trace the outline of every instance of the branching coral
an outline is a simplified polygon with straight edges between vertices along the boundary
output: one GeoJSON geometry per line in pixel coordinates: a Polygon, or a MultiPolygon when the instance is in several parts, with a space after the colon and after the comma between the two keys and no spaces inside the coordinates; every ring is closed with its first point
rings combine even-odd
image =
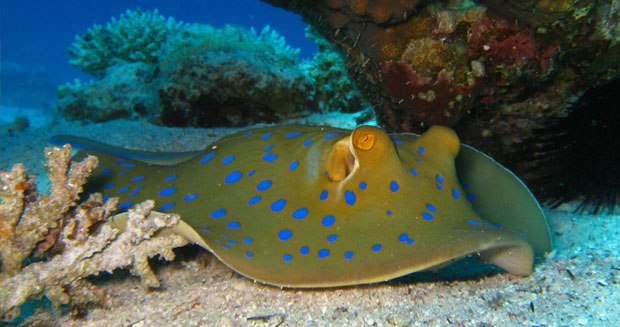
{"type": "Polygon", "coordinates": [[[104,26],[96,25],[89,29],[85,35],[76,37],[75,41],[67,51],[70,57],[70,64],[86,72],[96,76],[103,76],[107,68],[120,62],[156,62],[159,58],[162,45],[170,35],[176,32],[183,26],[183,22],[177,22],[172,18],[167,19],[160,15],[157,10],[144,12],[139,9],[135,11],[128,10],[117,19],[113,17],[111,21],[104,26]]]}
{"type": "Polygon", "coordinates": [[[97,164],[97,158],[90,156],[78,163],[70,163],[71,146],[66,145],[62,148],[46,148],[48,170],[52,184],[51,193],[38,196],[32,177],[26,179],[24,165],[16,164],[10,172],[1,172],[0,237],[0,253],[2,261],[2,273],[0,277],[0,314],[3,320],[11,320],[19,315],[19,306],[29,299],[46,296],[56,305],[65,304],[80,306],[90,303],[101,303],[106,294],[87,281],[86,277],[104,271],[112,271],[117,268],[131,267],[131,273],[140,276],[144,284],[151,287],[159,287],[159,282],[149,267],[147,259],[159,254],[169,261],[175,257],[172,248],[187,244],[186,240],[178,235],[154,237],[158,230],[175,225],[179,219],[178,215],[151,213],[155,202],[147,201],[138,205],[127,214],[126,230],[122,233],[110,224],[105,223],[116,208],[118,198],[112,198],[104,202],[100,194],[94,194],[78,206],[74,205],[85,181],[97,164]],[[47,260],[32,263],[22,267],[23,260],[31,255],[37,245],[45,244],[44,250],[54,243],[59,253],[49,255],[47,260]]]}

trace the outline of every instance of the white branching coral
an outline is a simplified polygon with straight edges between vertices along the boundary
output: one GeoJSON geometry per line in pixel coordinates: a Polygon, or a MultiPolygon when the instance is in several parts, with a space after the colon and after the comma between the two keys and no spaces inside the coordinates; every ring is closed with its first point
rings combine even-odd
{"type": "Polygon", "coordinates": [[[138,9],[134,11],[128,10],[117,19],[113,17],[105,26],[95,25],[88,30],[83,36],[77,36],[74,42],[67,50],[70,57],[70,64],[81,69],[86,72],[96,76],[103,76],[107,67],[124,62],[157,62],[164,43],[169,36],[174,34],[183,26],[183,22],[177,22],[171,17],[167,19],[159,14],[157,10],[144,12],[138,9]]]}
{"type": "Polygon", "coordinates": [[[100,194],[96,193],[79,205],[75,205],[86,179],[97,164],[97,158],[90,156],[80,162],[70,162],[71,147],[67,144],[62,148],[46,148],[48,172],[52,183],[51,193],[38,196],[32,178],[26,180],[23,164],[16,164],[10,172],[1,172],[0,202],[0,256],[2,267],[0,278],[0,316],[7,322],[19,315],[19,306],[29,299],[47,296],[54,305],[69,304],[76,306],[102,302],[106,294],[84,278],[104,271],[111,272],[118,268],[130,268],[131,273],[140,277],[143,283],[150,287],[159,287],[159,281],[148,265],[148,258],[158,255],[169,261],[175,258],[172,249],[189,243],[182,236],[174,234],[160,236],[156,234],[159,230],[176,225],[179,221],[178,215],[151,212],[155,202],[149,200],[137,205],[127,213],[116,215],[127,219],[125,230],[121,231],[108,222],[117,205],[118,199],[112,198],[104,202],[100,194]],[[23,265],[24,259],[31,255],[36,247],[44,252],[53,245],[57,253],[48,255],[46,260],[23,265]]]}

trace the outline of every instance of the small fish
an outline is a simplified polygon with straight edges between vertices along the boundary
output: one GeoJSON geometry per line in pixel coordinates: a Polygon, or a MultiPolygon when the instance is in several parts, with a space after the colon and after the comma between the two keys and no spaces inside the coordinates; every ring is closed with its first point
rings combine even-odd
{"type": "MultiPolygon", "coordinates": [[[[284,287],[329,287],[380,282],[419,271],[438,267],[473,254],[514,274],[525,275],[531,273],[534,256],[551,250],[550,232],[543,212],[535,198],[517,177],[490,157],[460,142],[453,130],[436,125],[420,136],[413,134],[387,134],[378,127],[362,126],[352,130],[292,125],[245,130],[222,138],[200,151],[184,153],[163,153],[130,151],[82,139],[61,136],[54,139],[57,143],[67,141],[83,149],[76,156],[76,161],[89,154],[99,157],[100,164],[85,187],[87,192],[101,192],[106,197],[120,197],[120,211],[147,199],[155,199],[159,212],[181,214],[182,223],[173,230],[210,251],[233,270],[256,281],[284,287]]],[[[122,221],[122,212],[114,222],[122,221]]]]}

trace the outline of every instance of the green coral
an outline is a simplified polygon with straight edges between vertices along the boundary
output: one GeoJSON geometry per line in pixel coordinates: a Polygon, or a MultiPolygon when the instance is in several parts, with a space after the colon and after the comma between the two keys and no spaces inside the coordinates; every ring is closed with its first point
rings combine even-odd
{"type": "Polygon", "coordinates": [[[138,9],[134,11],[128,10],[117,19],[113,17],[105,26],[95,25],[82,36],[77,36],[74,42],[67,51],[70,57],[70,64],[86,72],[96,76],[103,76],[108,67],[124,62],[148,62],[153,63],[158,61],[163,44],[169,36],[178,32],[183,26],[183,22],[177,22],[171,17],[167,19],[159,14],[157,10],[144,12],[138,9]]]}
{"type": "Polygon", "coordinates": [[[351,80],[343,59],[339,53],[335,50],[328,40],[321,36],[312,28],[308,27],[306,30],[306,37],[314,41],[319,46],[319,51],[313,55],[312,60],[305,61],[300,64],[308,77],[313,78],[316,90],[314,98],[314,102],[322,112],[339,110],[345,112],[352,112],[361,110],[369,106],[369,105],[351,80]]]}

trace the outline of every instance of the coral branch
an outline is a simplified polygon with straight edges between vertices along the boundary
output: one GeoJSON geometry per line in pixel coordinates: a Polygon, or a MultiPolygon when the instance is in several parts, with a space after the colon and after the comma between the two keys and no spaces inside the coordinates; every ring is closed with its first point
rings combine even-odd
{"type": "Polygon", "coordinates": [[[52,183],[51,194],[37,196],[32,177],[26,180],[24,165],[16,164],[11,171],[0,173],[2,184],[0,191],[0,253],[2,261],[2,273],[0,277],[0,314],[3,320],[11,320],[19,314],[19,306],[29,299],[47,295],[54,305],[65,304],[80,306],[103,301],[105,293],[84,279],[89,276],[104,271],[111,272],[118,268],[130,268],[131,273],[140,277],[144,284],[150,287],[159,287],[159,281],[148,265],[148,258],[159,255],[168,260],[175,259],[172,249],[189,243],[180,235],[157,236],[156,231],[178,224],[179,215],[151,212],[155,202],[150,200],[138,205],[127,213],[119,214],[127,217],[126,230],[122,232],[111,224],[105,223],[116,209],[118,198],[112,198],[104,202],[100,194],[93,194],[78,206],[74,205],[85,181],[97,164],[97,159],[91,156],[78,163],[72,162],[69,169],[71,147],[67,145],[62,148],[46,148],[47,165],[52,183]],[[32,263],[22,268],[23,261],[31,254],[37,243],[42,241],[55,244],[62,252],[43,261],[32,263]],[[51,237],[50,229],[61,230],[51,237]]]}

